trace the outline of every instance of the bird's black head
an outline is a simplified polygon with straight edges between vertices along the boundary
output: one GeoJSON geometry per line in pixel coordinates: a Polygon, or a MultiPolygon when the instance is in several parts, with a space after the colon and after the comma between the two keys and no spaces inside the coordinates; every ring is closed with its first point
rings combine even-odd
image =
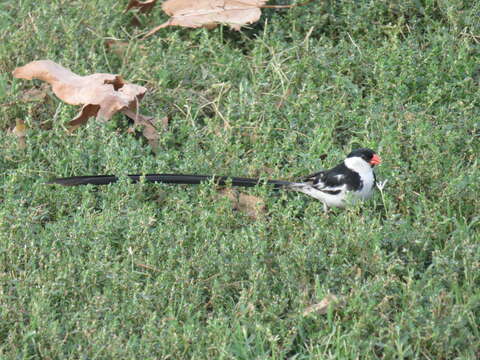
{"type": "Polygon", "coordinates": [[[371,165],[372,167],[381,163],[381,159],[373,150],[366,148],[359,148],[361,149],[357,149],[353,150],[350,154],[348,154],[347,158],[355,157],[359,157],[361,158],[371,165]]]}

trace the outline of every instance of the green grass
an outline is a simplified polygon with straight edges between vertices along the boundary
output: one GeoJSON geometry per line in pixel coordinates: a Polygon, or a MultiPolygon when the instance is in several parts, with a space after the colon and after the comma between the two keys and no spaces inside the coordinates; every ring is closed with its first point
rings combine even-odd
{"type": "Polygon", "coordinates": [[[146,41],[138,40],[142,33],[167,19],[157,7],[152,16],[141,15],[142,28],[129,26],[131,15],[123,12],[127,1],[1,1],[0,6],[0,314],[0,359],[183,359],[375,359],[476,359],[480,354],[480,181],[478,157],[480,150],[480,6],[474,2],[433,0],[323,1],[286,11],[265,10],[260,22],[238,34],[222,26],[214,30],[168,28],[146,41]],[[43,185],[51,177],[107,173],[160,172],[209,173],[247,176],[268,173],[271,178],[290,179],[337,163],[353,148],[360,145],[375,148],[385,161],[377,170],[378,178],[389,180],[384,192],[365,205],[324,215],[320,203],[296,193],[275,194],[263,187],[247,191],[266,199],[268,213],[255,220],[232,210],[227,199],[219,199],[212,184],[190,187],[120,183],[97,189],[91,187],[65,188],[43,185]],[[71,136],[64,128],[78,110],[53,98],[41,104],[17,101],[22,92],[41,82],[12,79],[11,70],[36,59],[51,59],[82,75],[97,72],[121,73],[127,80],[150,88],[141,108],[145,115],[170,116],[170,128],[161,135],[159,154],[153,155],[146,141],[127,133],[127,121],[118,115],[105,125],[92,121],[71,136]],[[345,300],[345,306],[325,315],[302,316],[304,310],[331,292],[345,300]],[[28,126],[26,150],[19,149],[16,138],[5,131],[23,118],[28,126]],[[124,58],[111,53],[102,45],[107,38],[118,38],[131,44],[124,58]]]}

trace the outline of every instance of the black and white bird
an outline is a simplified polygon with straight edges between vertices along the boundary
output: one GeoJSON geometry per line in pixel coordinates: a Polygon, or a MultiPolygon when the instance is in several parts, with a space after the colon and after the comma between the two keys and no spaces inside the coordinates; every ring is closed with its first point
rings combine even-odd
{"type": "Polygon", "coordinates": [[[325,210],[329,207],[338,207],[342,208],[349,204],[353,204],[359,200],[364,200],[368,199],[372,196],[376,183],[376,179],[373,167],[381,163],[381,159],[373,150],[365,148],[361,148],[352,151],[342,163],[329,170],[321,171],[310,175],[302,179],[302,182],[292,183],[288,187],[311,196],[323,202],[325,210]]]}
{"type": "MultiPolygon", "coordinates": [[[[363,148],[354,150],[339,164],[331,169],[318,172],[310,175],[297,182],[293,182],[281,180],[264,180],[252,178],[246,178],[210,175],[159,174],[133,175],[126,175],[134,182],[138,182],[142,179],[146,182],[156,182],[172,184],[198,184],[212,180],[215,184],[245,187],[252,187],[264,183],[271,185],[275,189],[289,189],[303,193],[322,201],[325,210],[331,207],[343,207],[361,200],[366,200],[372,196],[376,183],[375,175],[373,170],[374,166],[381,163],[381,159],[372,149],[363,148]]],[[[71,186],[91,184],[96,185],[105,185],[118,181],[118,177],[113,175],[99,175],[97,176],[79,176],[64,178],[58,178],[47,183],[67,186],[71,186]]]]}

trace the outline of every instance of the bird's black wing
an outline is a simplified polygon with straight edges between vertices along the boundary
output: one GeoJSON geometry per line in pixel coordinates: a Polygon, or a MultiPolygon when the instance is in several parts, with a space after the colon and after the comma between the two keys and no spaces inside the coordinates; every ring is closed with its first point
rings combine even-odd
{"type": "Polygon", "coordinates": [[[305,182],[312,182],[316,180],[318,178],[324,175],[321,175],[326,172],[324,171],[318,171],[320,172],[316,172],[309,175],[301,178],[300,181],[305,182]]]}
{"type": "Polygon", "coordinates": [[[359,174],[346,167],[344,163],[342,163],[329,170],[316,173],[306,178],[317,190],[334,195],[339,194],[343,190],[358,190],[361,186],[361,182],[359,174]]]}

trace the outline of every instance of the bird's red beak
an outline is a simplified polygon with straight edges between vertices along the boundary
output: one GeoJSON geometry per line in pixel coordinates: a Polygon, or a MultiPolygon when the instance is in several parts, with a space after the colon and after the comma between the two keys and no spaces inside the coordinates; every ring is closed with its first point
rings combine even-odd
{"type": "Polygon", "coordinates": [[[382,161],[381,158],[376,154],[375,153],[370,161],[370,164],[373,166],[381,164],[382,161]]]}

